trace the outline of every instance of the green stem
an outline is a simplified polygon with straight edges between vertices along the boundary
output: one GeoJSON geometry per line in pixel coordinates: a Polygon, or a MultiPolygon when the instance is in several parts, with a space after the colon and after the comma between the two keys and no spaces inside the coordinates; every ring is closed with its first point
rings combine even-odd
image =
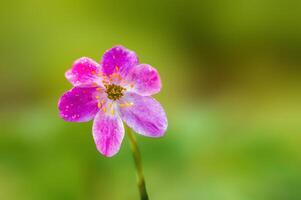
{"type": "Polygon", "coordinates": [[[140,199],[143,200],[149,200],[148,195],[146,189],[144,177],[142,168],[142,164],[141,157],[138,147],[136,139],[131,129],[129,127],[127,130],[127,134],[130,142],[134,160],[136,169],[137,181],[140,194],[140,199]]]}

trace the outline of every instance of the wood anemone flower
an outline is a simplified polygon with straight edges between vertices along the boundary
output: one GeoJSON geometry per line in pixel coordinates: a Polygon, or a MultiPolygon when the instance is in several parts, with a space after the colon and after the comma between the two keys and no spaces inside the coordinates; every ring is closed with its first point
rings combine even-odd
{"type": "Polygon", "coordinates": [[[139,134],[150,137],[159,137],[163,136],[167,128],[167,118],[163,108],[158,101],[150,96],[157,93],[161,90],[161,81],[158,73],[156,69],[147,64],[139,64],[138,58],[135,52],[129,50],[124,47],[119,45],[112,48],[106,51],[103,56],[100,64],[89,58],[83,57],[75,61],[72,67],[65,74],[66,78],[74,87],[62,95],[58,103],[59,112],[62,119],[72,122],[86,122],[94,119],[92,132],[96,146],[99,152],[105,156],[110,157],[116,154],[119,150],[125,133],[123,121],[132,129],[139,134]]]}

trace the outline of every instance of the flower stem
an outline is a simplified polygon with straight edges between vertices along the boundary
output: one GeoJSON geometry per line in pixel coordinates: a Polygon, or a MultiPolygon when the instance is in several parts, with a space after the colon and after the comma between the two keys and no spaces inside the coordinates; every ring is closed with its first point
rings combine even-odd
{"type": "Polygon", "coordinates": [[[149,200],[148,195],[146,189],[144,177],[142,168],[142,164],[140,152],[138,148],[137,142],[135,137],[131,129],[129,127],[127,130],[127,134],[130,142],[134,160],[136,169],[137,181],[138,186],[140,194],[140,199],[143,200],[149,200]]]}

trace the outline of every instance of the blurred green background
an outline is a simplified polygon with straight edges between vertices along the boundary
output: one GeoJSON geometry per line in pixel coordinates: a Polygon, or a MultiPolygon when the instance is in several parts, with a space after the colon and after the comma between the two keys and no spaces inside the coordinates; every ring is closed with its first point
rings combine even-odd
{"type": "Polygon", "coordinates": [[[142,63],[149,63],[159,70],[163,84],[162,91],[154,97],[163,104],[168,116],[170,126],[164,138],[152,139],[136,135],[142,154],[147,187],[151,200],[184,199],[219,200],[301,200],[301,55],[301,2],[297,0],[280,1],[264,0],[232,0],[200,1],[194,0],[111,1],[57,0],[48,1],[30,0],[0,2],[0,80],[1,86],[0,109],[0,199],[11,200],[46,200],[50,199],[79,200],[83,199],[100,200],[139,199],[134,168],[128,140],[124,140],[119,154],[112,158],[104,158],[96,150],[91,132],[92,123],[67,123],[59,118],[57,104],[60,94],[72,87],[64,77],[64,73],[78,57],[87,56],[99,61],[104,51],[117,44],[121,44],[137,52],[142,63]]]}

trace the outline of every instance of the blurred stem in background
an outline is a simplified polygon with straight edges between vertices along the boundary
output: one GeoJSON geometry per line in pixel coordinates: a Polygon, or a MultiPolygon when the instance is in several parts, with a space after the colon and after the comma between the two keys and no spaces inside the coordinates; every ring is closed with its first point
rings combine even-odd
{"type": "Polygon", "coordinates": [[[135,137],[131,129],[128,126],[127,130],[127,134],[130,142],[134,160],[136,169],[137,181],[138,186],[140,194],[140,199],[143,200],[149,200],[148,195],[146,189],[144,177],[142,167],[142,162],[140,152],[138,148],[137,142],[135,137]]]}

